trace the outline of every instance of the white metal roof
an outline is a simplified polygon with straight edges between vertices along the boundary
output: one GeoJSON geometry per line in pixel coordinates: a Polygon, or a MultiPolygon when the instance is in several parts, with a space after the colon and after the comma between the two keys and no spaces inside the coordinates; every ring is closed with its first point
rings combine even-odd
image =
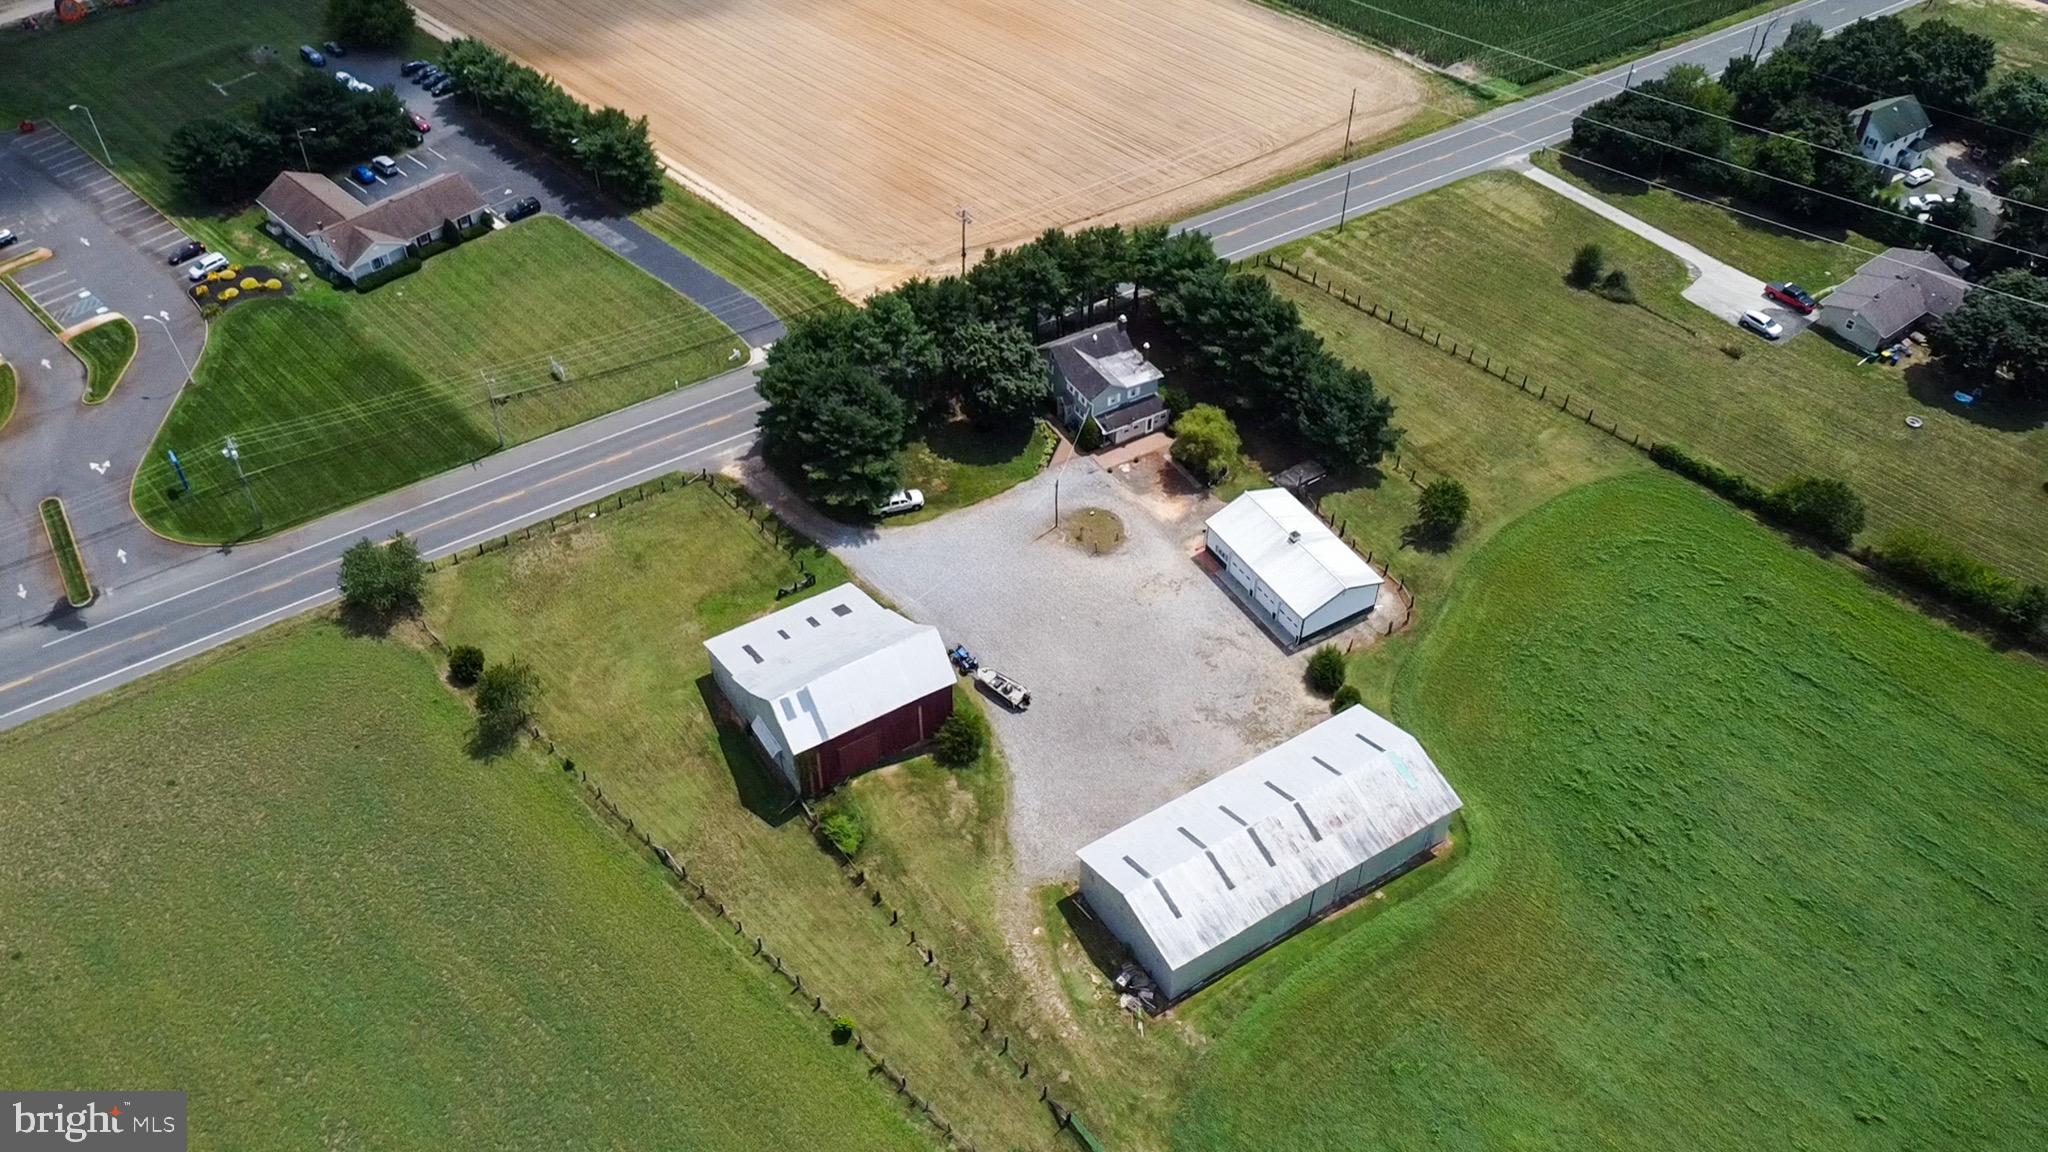
{"type": "Polygon", "coordinates": [[[882,607],[857,586],[848,583],[704,641],[712,657],[743,690],[773,705],[771,718],[780,744],[794,754],[803,752],[912,701],[953,686],[956,678],[937,630],[882,607]]]}
{"type": "Polygon", "coordinates": [[[1456,811],[1462,803],[1416,739],[1363,706],[1355,706],[1083,847],[1077,855],[1123,895],[1167,963],[1177,969],[1340,875],[1456,811]]]}
{"type": "Polygon", "coordinates": [[[1271,488],[1245,492],[1208,520],[1207,525],[1296,615],[1304,618],[1346,590],[1382,584],[1381,576],[1314,514],[1283,488],[1271,488]]]}

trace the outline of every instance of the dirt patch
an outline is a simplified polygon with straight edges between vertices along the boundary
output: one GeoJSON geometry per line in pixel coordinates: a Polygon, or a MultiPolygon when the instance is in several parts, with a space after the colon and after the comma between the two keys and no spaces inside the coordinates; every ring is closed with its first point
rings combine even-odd
{"type": "Polygon", "coordinates": [[[1125,528],[1120,518],[1106,509],[1089,507],[1080,509],[1066,516],[1061,525],[1062,537],[1070,545],[1094,555],[1113,553],[1125,540],[1125,528]]]}
{"type": "Polygon", "coordinates": [[[958,261],[960,206],[971,208],[970,247],[1008,246],[1057,225],[1170,218],[1340,150],[1352,91],[1358,90],[1355,138],[1384,134],[1416,114],[1426,93],[1419,75],[1402,63],[1302,19],[1241,0],[751,0],[425,0],[420,6],[440,22],[511,52],[585,99],[648,115],[657,146],[689,183],[854,295],[958,261]]]}

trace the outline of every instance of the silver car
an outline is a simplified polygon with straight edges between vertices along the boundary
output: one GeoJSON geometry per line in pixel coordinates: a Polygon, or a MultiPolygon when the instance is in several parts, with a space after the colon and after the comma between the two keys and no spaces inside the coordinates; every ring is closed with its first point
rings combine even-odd
{"type": "Polygon", "coordinates": [[[1739,319],[1740,326],[1755,332],[1767,339],[1775,341],[1783,335],[1783,328],[1781,324],[1766,313],[1759,310],[1750,310],[1744,312],[1739,319]]]}

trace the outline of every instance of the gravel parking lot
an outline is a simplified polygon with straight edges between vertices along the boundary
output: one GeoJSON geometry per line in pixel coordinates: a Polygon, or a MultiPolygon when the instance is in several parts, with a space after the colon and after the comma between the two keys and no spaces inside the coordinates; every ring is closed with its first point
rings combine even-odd
{"type": "Polygon", "coordinates": [[[1191,558],[1201,532],[1201,505],[1173,520],[1084,457],[989,501],[922,525],[840,536],[833,546],[857,572],[915,618],[937,625],[949,644],[965,643],[989,665],[1016,677],[1032,691],[1032,708],[1019,715],[989,706],[1013,776],[1012,835],[1021,877],[1033,883],[1071,875],[1073,851],[1103,833],[1294,735],[1328,713],[1302,684],[1306,655],[1287,656],[1191,558]],[[1127,539],[1108,555],[1090,555],[1051,531],[1055,480],[1063,515],[1089,506],[1110,510],[1123,521],[1127,539]]]}

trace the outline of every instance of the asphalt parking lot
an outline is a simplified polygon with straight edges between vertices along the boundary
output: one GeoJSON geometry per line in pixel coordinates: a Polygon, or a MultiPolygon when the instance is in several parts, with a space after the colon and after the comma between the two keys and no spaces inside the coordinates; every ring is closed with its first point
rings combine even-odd
{"type": "Polygon", "coordinates": [[[431,126],[419,146],[393,156],[401,175],[364,188],[343,171],[330,175],[368,204],[441,173],[462,172],[492,206],[501,209],[530,194],[541,202],[542,210],[564,217],[595,239],[715,315],[755,348],[779,338],[784,329],[779,319],[760,302],[642,228],[563,165],[486,121],[460,92],[436,98],[401,74],[403,59],[389,54],[358,51],[328,62],[327,74],[342,71],[376,87],[391,86],[411,111],[425,118],[431,126]]]}
{"type": "Polygon", "coordinates": [[[833,547],[858,573],[915,618],[937,625],[948,644],[965,643],[989,666],[1016,677],[1033,693],[1030,711],[1012,714],[990,700],[988,710],[1012,769],[1011,833],[1020,873],[1032,883],[1071,875],[1075,848],[1299,732],[1327,715],[1327,706],[1303,687],[1306,654],[1287,655],[1193,560],[1207,507],[1194,501],[1172,516],[1084,457],[993,499],[925,524],[842,535],[833,547]],[[1092,555],[1050,532],[1056,480],[1063,515],[1084,507],[1106,508],[1123,522],[1126,541],[1109,554],[1092,555]]]}

